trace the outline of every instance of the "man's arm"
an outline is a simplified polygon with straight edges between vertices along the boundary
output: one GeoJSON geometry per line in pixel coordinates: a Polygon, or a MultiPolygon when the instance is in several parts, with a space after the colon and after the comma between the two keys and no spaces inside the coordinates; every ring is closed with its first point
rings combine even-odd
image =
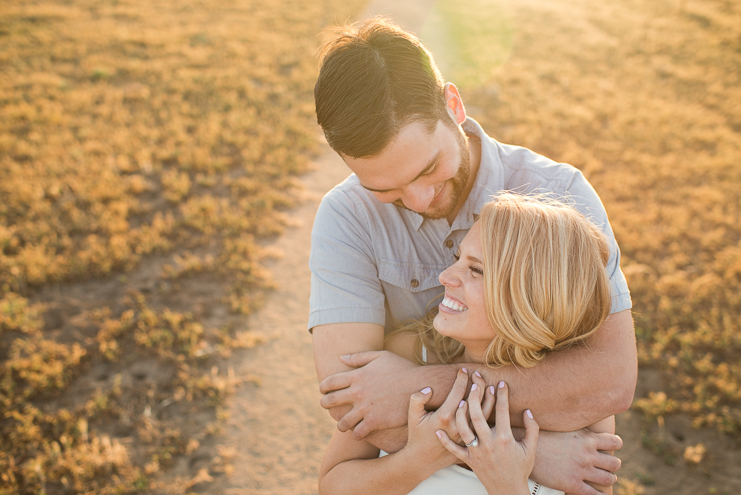
{"type": "MultiPolygon", "coordinates": [[[[528,408],[538,417],[542,429],[556,431],[572,431],[583,428],[604,418],[627,410],[632,401],[637,377],[636,347],[631,312],[626,310],[610,316],[587,343],[551,354],[534,368],[525,369],[508,366],[492,369],[480,364],[463,365],[480,372],[488,383],[497,383],[502,379],[510,385],[510,409],[513,425],[521,426],[521,413],[528,408]]],[[[321,403],[326,409],[349,405],[353,408],[343,416],[337,427],[344,431],[354,427],[354,438],[363,438],[372,431],[400,426],[406,422],[406,404],[410,395],[421,388],[432,386],[434,393],[429,405],[436,407],[440,405],[449,392],[460,365],[439,365],[416,367],[406,360],[389,352],[354,355],[342,361],[347,365],[360,367],[352,371],[328,377],[320,385],[321,392],[326,394],[321,403]]]]}
{"type": "MultiPolygon", "coordinates": [[[[341,361],[340,356],[367,351],[374,351],[383,349],[384,337],[384,328],[380,325],[365,323],[346,323],[315,326],[312,331],[316,372],[320,381],[334,374],[347,371],[353,369],[341,361]]],[[[392,453],[399,451],[405,444],[407,439],[406,416],[410,393],[399,404],[405,416],[404,421],[395,427],[379,428],[364,439],[371,444],[387,452],[392,453]]],[[[333,407],[328,407],[330,415],[338,422],[353,409],[353,405],[349,403],[333,407]]],[[[369,411],[368,420],[372,418],[382,411],[369,411]]],[[[348,430],[338,424],[338,429],[343,432],[348,430]]],[[[407,361],[407,368],[414,365],[407,361]]]]}

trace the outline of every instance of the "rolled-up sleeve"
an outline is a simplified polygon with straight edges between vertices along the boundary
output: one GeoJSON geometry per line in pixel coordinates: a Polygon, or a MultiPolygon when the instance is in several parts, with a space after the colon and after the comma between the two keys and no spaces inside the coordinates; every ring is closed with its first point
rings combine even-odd
{"type": "Polygon", "coordinates": [[[632,303],[627,282],[620,266],[620,250],[610,225],[606,211],[597,193],[580,171],[576,171],[567,189],[567,190],[577,209],[588,218],[602,229],[607,237],[610,244],[610,256],[606,268],[610,281],[612,296],[612,308],[611,313],[615,313],[632,308],[632,303]]]}
{"type": "Polygon", "coordinates": [[[340,189],[334,189],[324,197],[318,210],[312,230],[310,263],[311,279],[310,311],[308,325],[309,332],[317,325],[337,323],[374,323],[383,325],[385,321],[384,293],[379,279],[370,237],[372,231],[367,217],[346,192],[340,189]]]}

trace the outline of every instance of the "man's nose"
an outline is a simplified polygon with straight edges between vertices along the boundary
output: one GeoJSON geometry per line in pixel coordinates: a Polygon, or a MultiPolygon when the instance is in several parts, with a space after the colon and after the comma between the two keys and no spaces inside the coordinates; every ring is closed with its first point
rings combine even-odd
{"type": "Polygon", "coordinates": [[[424,186],[420,185],[410,184],[403,192],[402,201],[406,207],[416,212],[421,213],[427,210],[434,197],[435,193],[434,185],[428,185],[424,186]]]}

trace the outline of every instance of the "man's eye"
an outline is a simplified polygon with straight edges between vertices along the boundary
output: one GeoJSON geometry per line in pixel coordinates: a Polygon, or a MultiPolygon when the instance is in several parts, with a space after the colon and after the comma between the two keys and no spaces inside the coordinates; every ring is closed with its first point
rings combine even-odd
{"type": "Polygon", "coordinates": [[[432,175],[436,170],[437,169],[437,165],[435,165],[434,167],[427,172],[422,175],[426,177],[432,175]]]}

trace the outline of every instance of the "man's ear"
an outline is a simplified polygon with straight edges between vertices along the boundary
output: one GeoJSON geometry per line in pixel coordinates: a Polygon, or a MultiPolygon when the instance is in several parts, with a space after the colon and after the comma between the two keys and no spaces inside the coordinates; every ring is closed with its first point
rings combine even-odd
{"type": "Polygon", "coordinates": [[[458,125],[462,124],[466,119],[466,111],[462,99],[456,86],[451,83],[446,83],[444,87],[444,96],[448,112],[451,117],[456,123],[458,125]]]}

